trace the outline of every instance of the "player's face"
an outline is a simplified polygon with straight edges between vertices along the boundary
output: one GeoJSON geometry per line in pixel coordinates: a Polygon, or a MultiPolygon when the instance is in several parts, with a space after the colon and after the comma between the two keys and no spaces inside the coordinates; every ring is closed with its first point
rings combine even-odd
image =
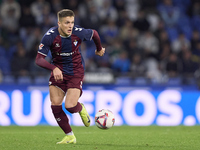
{"type": "Polygon", "coordinates": [[[72,16],[70,17],[64,17],[59,20],[58,23],[60,35],[64,36],[68,36],[72,34],[72,30],[74,26],[74,17],[72,16]]]}

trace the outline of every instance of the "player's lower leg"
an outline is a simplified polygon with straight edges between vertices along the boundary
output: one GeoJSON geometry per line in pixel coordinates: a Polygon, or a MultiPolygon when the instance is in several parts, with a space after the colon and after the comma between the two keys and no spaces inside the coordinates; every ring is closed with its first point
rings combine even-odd
{"type": "Polygon", "coordinates": [[[76,139],[69,124],[69,121],[67,116],[63,110],[62,107],[62,105],[58,106],[51,105],[53,106],[51,106],[52,110],[52,111],[57,122],[60,127],[64,132],[66,135],[61,141],[56,144],[65,144],[76,143],[76,139]]]}
{"type": "Polygon", "coordinates": [[[90,117],[86,109],[82,103],[80,105],[79,101],[76,106],[72,108],[65,108],[71,113],[75,113],[79,112],[80,115],[83,122],[86,127],[89,127],[90,125],[90,117]]]}

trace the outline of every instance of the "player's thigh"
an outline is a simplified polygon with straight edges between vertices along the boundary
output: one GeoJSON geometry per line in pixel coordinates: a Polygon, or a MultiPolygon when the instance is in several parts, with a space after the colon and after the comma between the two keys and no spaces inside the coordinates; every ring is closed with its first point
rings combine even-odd
{"type": "Polygon", "coordinates": [[[62,104],[65,94],[61,89],[53,85],[51,85],[50,87],[49,85],[50,96],[51,104],[54,105],[62,105],[62,104]]]}
{"type": "Polygon", "coordinates": [[[66,97],[65,100],[65,107],[67,108],[71,108],[75,106],[76,106],[80,96],[81,92],[81,90],[77,88],[69,88],[67,91],[66,97]]]}

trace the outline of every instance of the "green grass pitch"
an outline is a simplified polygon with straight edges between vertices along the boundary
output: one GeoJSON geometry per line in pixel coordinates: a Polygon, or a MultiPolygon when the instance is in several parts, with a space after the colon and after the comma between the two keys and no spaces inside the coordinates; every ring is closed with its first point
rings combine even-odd
{"type": "Polygon", "coordinates": [[[89,128],[72,126],[73,131],[77,139],[77,144],[72,144],[56,145],[56,142],[60,141],[64,136],[64,134],[59,127],[43,126],[28,127],[10,126],[6,127],[0,126],[0,150],[64,150],[200,150],[200,126],[193,126],[189,127],[183,126],[170,127],[150,126],[143,127],[127,126],[115,126],[107,130],[103,130],[99,129],[95,126],[87,127],[89,128]]]}

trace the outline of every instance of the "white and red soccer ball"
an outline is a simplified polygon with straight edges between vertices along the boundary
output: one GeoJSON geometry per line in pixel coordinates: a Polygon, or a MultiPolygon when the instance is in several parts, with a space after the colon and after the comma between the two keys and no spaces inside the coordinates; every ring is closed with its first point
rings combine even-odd
{"type": "Polygon", "coordinates": [[[98,128],[103,129],[108,129],[112,127],[114,125],[115,119],[114,115],[110,110],[106,109],[101,109],[103,110],[100,110],[96,113],[95,118],[95,123],[98,128]]]}

